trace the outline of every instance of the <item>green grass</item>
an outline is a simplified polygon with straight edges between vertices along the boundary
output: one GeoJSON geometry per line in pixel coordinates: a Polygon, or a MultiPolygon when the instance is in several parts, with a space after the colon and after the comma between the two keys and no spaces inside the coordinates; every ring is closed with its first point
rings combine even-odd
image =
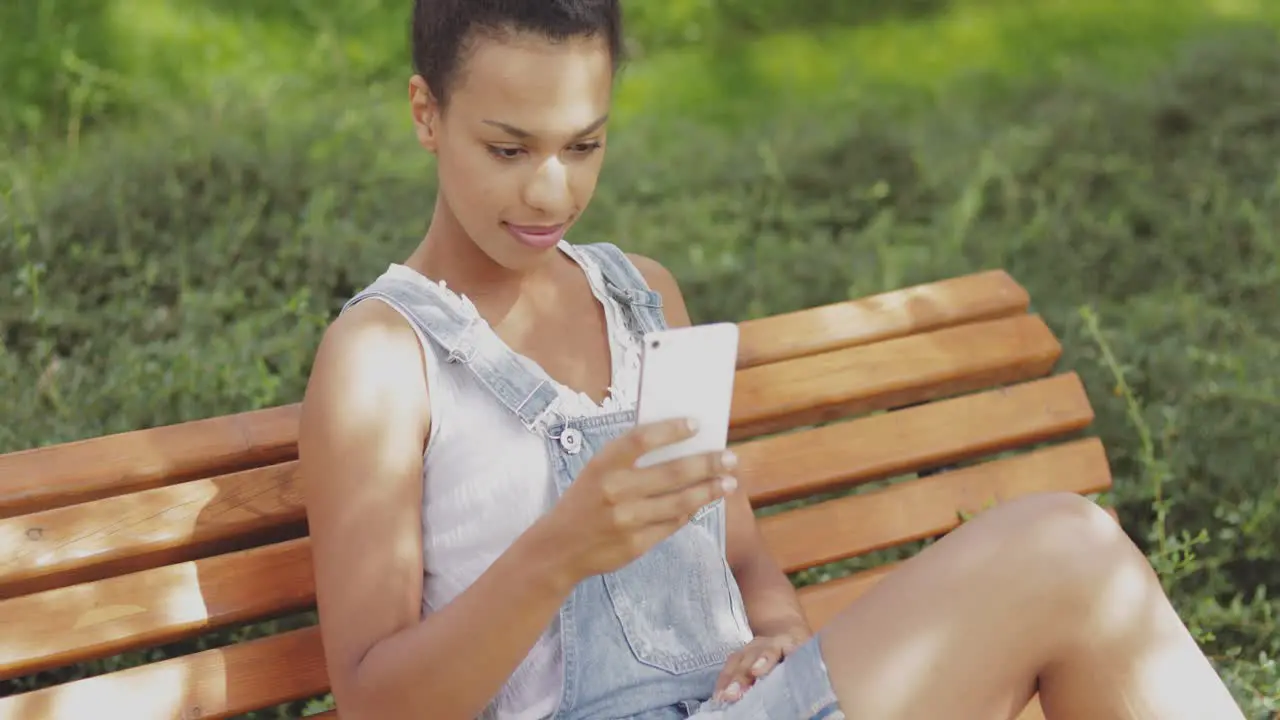
{"type": "MultiPolygon", "coordinates": [[[[893,15],[874,2],[830,3],[834,22],[793,14],[792,3],[770,0],[724,3],[754,21],[745,27],[728,26],[709,0],[630,3],[631,35],[640,57],[624,74],[617,101],[619,118],[691,118],[738,126],[756,121],[760,113],[785,105],[872,103],[906,89],[935,94],[974,74],[1013,80],[1067,73],[1080,64],[1104,63],[1110,72],[1136,76],[1158,65],[1180,41],[1205,28],[1222,24],[1263,22],[1280,28],[1280,4],[1256,0],[1132,0],[1120,4],[1099,0],[918,0],[901,3],[912,11],[893,15]]],[[[87,9],[84,0],[35,0],[0,10],[0,19],[11,28],[32,28],[0,55],[27,61],[10,63],[9,104],[0,113],[0,130],[32,126],[76,141],[85,123],[106,113],[149,114],[177,103],[224,104],[309,101],[318,93],[344,93],[355,87],[404,85],[409,73],[406,46],[407,2],[400,0],[343,0],[320,10],[300,1],[263,4],[240,1],[106,0],[87,9]]],[[[400,102],[402,94],[388,86],[387,102],[400,102]]]]}
{"type": "Polygon", "coordinates": [[[1264,22],[1280,28],[1280,5],[1255,1],[1137,0],[1120,4],[1102,0],[957,0],[924,18],[899,18],[862,26],[832,28],[820,32],[804,29],[777,33],[722,47],[691,46],[660,53],[626,76],[618,100],[625,114],[666,114],[740,123],[754,121],[762,105],[828,103],[878,103],[881,91],[938,93],[974,75],[1014,82],[1072,72],[1076,67],[1104,65],[1110,72],[1134,78],[1158,66],[1181,41],[1211,25],[1264,22]]]}

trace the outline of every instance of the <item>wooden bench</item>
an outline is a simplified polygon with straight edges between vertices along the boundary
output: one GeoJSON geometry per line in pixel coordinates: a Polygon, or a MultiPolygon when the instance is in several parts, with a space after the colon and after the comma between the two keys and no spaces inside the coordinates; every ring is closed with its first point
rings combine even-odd
{"type": "MultiPolygon", "coordinates": [[[[1004,272],[991,271],[842,303],[743,323],[731,434],[742,459],[742,483],[760,512],[763,531],[782,566],[791,574],[945,533],[993,502],[1036,491],[1097,492],[1111,486],[1108,464],[1099,440],[1074,437],[1094,419],[1085,391],[1075,373],[1053,374],[1061,346],[1041,319],[1028,311],[1028,294],[1004,272]]],[[[0,455],[0,679],[12,678],[313,608],[313,584],[304,510],[296,476],[297,406],[286,406],[0,455]]],[[[0,698],[0,719],[84,718],[106,713],[127,718],[221,718],[325,693],[328,687],[318,630],[310,626],[0,698]]],[[[804,609],[817,627],[893,569],[892,563],[801,588],[804,609]]],[[[1034,701],[1022,717],[1041,717],[1034,701]]]]}

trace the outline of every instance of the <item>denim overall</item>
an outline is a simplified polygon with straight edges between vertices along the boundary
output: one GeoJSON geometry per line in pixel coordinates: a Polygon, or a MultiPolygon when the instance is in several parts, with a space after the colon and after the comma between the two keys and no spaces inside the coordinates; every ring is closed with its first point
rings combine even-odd
{"type": "MultiPolygon", "coordinates": [[[[698,510],[691,522],[633,562],[613,572],[586,578],[574,588],[558,613],[564,682],[555,720],[622,718],[633,720],[681,720],[696,712],[711,695],[725,660],[752,638],[739,588],[725,559],[725,506],[721,499],[698,510]]],[[[539,366],[509,349],[482,319],[459,308],[430,282],[416,283],[384,275],[345,304],[344,311],[362,299],[377,297],[411,318],[423,335],[445,352],[448,362],[463,363],[528,430],[544,438],[558,496],[564,493],[597,451],[635,425],[634,409],[580,418],[563,416],[556,410],[557,385],[539,366]]],[[[574,247],[598,264],[611,297],[622,307],[628,331],[638,334],[665,327],[661,296],[651,291],[636,268],[616,246],[602,243],[574,247]]]]}

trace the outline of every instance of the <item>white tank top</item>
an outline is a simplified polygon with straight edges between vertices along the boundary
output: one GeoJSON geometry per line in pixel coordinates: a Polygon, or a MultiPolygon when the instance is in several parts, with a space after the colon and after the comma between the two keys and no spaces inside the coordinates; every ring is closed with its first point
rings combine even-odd
{"type": "MultiPolygon", "coordinates": [[[[424,350],[432,422],[426,447],[423,480],[424,585],[422,615],[441,608],[472,584],[524,531],[553,505],[556,495],[544,440],[524,427],[463,364],[448,363],[437,346],[415,329],[424,350]]],[[[560,249],[583,268],[595,297],[606,310],[613,382],[605,401],[598,405],[588,396],[557,383],[559,396],[553,408],[567,415],[589,416],[634,408],[639,381],[640,344],[627,328],[622,309],[608,293],[600,269],[591,258],[562,240],[560,249]]],[[[483,717],[495,720],[533,720],[548,717],[558,705],[563,677],[557,619],[538,640],[483,717]]],[[[386,274],[425,286],[472,315],[476,311],[468,299],[404,266],[392,264],[386,274]]]]}

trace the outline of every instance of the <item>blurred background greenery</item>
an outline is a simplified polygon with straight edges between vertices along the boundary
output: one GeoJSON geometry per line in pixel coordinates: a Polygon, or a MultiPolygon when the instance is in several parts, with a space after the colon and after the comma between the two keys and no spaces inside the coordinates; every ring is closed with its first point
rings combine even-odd
{"type": "MultiPolygon", "coordinates": [[[[1272,717],[1280,703],[1280,312],[1280,2],[1255,0],[633,0],[627,4],[632,59],[622,76],[606,177],[577,239],[607,238],[661,259],[680,277],[696,320],[743,319],[994,267],[1004,267],[1030,289],[1036,308],[1065,340],[1064,365],[1085,377],[1115,472],[1113,502],[1251,718],[1272,717]]],[[[416,243],[428,219],[433,183],[429,159],[413,144],[405,104],[407,0],[217,0],[28,0],[0,4],[0,452],[298,400],[318,335],[345,297],[416,243]]],[[[134,654],[0,684],[0,694],[140,662],[134,654]]],[[[148,655],[183,653],[313,620],[304,616],[212,635],[148,655]]],[[[295,716],[314,701],[255,714],[259,717],[295,716]]]]}

